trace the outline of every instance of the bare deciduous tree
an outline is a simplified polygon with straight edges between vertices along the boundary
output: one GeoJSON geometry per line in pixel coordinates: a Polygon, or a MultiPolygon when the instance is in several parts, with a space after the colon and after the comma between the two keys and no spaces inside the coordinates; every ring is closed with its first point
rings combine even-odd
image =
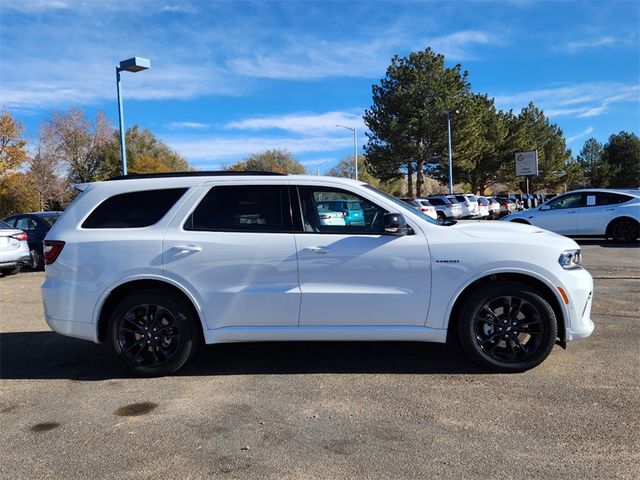
{"type": "Polygon", "coordinates": [[[58,160],[67,164],[68,168],[68,177],[71,182],[83,183],[100,180],[105,168],[105,151],[113,136],[113,130],[104,114],[99,111],[94,126],[86,119],[83,111],[78,109],[72,109],[67,112],[60,113],[55,112],[52,119],[43,125],[41,131],[41,142],[47,153],[52,155],[58,160]]]}

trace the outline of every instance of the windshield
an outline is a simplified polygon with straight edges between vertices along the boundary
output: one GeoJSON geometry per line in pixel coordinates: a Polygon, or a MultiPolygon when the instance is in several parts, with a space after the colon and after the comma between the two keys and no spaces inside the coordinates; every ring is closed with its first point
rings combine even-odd
{"type": "Polygon", "coordinates": [[[365,187],[379,194],[395,204],[401,208],[401,211],[406,211],[418,215],[423,219],[434,225],[440,225],[437,221],[415,209],[409,206],[404,202],[372,186],[367,184],[365,187]]]}

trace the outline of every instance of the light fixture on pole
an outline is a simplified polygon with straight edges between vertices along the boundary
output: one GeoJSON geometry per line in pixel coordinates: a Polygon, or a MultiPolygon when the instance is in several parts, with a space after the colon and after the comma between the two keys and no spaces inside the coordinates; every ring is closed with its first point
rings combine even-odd
{"type": "Polygon", "coordinates": [[[354,148],[355,173],[355,180],[358,180],[358,161],[357,140],[357,129],[342,125],[338,124],[335,126],[338,127],[344,128],[353,132],[354,148]]]}
{"type": "MultiPolygon", "coordinates": [[[[449,167],[449,193],[453,195],[453,185],[452,162],[452,151],[451,128],[451,112],[447,110],[447,117],[448,139],[448,145],[449,167]]],[[[459,112],[457,109],[452,112],[458,114],[459,112]]]]}
{"type": "Polygon", "coordinates": [[[120,71],[128,71],[134,73],[151,68],[150,67],[150,60],[145,58],[138,57],[134,57],[129,59],[121,61],[116,68],[117,97],[118,101],[119,124],[120,132],[120,143],[123,175],[127,175],[126,150],[123,111],[123,107],[121,91],[121,82],[120,71]]]}

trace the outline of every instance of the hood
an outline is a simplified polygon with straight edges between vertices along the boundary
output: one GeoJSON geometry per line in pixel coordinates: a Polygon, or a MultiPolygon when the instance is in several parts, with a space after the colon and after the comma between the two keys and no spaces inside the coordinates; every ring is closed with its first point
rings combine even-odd
{"type": "Polygon", "coordinates": [[[540,228],[535,226],[511,222],[481,220],[477,221],[462,222],[448,228],[453,228],[462,233],[471,237],[489,240],[493,240],[497,242],[522,243],[522,244],[529,243],[553,242],[552,244],[558,246],[562,246],[567,249],[580,248],[577,243],[569,238],[540,228]]]}

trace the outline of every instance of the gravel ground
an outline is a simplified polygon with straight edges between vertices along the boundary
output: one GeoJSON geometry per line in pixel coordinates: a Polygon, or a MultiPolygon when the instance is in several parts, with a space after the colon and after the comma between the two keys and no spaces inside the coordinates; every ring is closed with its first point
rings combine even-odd
{"type": "Polygon", "coordinates": [[[25,273],[0,279],[0,478],[258,478],[413,478],[572,479],[639,478],[640,451],[640,249],[595,241],[582,241],[585,264],[595,278],[596,286],[593,310],[596,332],[588,339],[571,343],[566,351],[557,347],[540,367],[520,375],[485,374],[468,362],[460,351],[446,345],[386,343],[239,344],[208,347],[179,375],[158,379],[130,378],[114,364],[105,347],[53,334],[44,322],[39,292],[43,273],[25,273]]]}

